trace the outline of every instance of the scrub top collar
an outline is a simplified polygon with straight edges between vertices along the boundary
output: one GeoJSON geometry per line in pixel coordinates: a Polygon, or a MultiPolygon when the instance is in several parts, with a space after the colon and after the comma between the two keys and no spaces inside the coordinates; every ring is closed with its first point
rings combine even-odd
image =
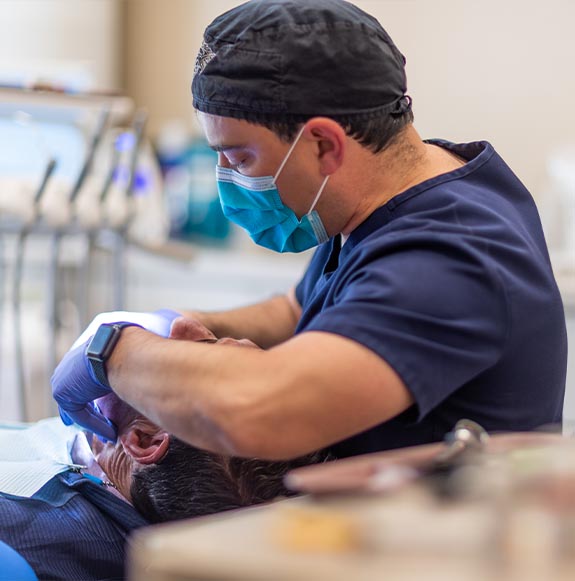
{"type": "MultiPolygon", "coordinates": [[[[440,184],[461,178],[472,173],[489,161],[495,152],[491,144],[485,141],[481,141],[463,144],[457,144],[444,140],[436,139],[424,140],[424,143],[436,145],[448,150],[467,160],[466,164],[452,171],[437,176],[422,182],[397,195],[376,210],[350,234],[342,248],[338,236],[331,241],[332,247],[332,255],[340,248],[339,254],[340,259],[349,254],[355,246],[374,231],[390,221],[393,213],[402,203],[440,184]]],[[[335,258],[331,256],[330,262],[335,258]]]]}

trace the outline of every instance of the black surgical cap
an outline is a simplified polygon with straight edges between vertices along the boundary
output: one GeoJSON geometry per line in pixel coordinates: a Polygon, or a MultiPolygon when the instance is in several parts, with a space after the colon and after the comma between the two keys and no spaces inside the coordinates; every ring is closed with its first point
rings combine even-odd
{"type": "Polygon", "coordinates": [[[192,86],[194,108],[206,113],[256,122],[302,121],[314,115],[337,117],[374,117],[385,113],[400,114],[409,109],[411,101],[406,95],[405,59],[376,19],[352,4],[341,0],[252,0],[219,16],[205,30],[203,43],[198,55],[192,86]]]}

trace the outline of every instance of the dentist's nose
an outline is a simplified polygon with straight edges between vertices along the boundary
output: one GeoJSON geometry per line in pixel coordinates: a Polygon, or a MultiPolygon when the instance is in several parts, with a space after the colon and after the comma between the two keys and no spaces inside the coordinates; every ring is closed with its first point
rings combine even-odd
{"type": "Polygon", "coordinates": [[[226,157],[223,152],[218,152],[218,164],[222,167],[226,168],[230,168],[232,166],[231,165],[226,157]]]}

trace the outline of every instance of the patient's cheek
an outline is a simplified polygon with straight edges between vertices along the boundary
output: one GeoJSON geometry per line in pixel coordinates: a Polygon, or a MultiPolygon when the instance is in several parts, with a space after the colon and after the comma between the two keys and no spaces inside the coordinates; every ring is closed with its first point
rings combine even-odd
{"type": "Polygon", "coordinates": [[[111,459],[116,453],[116,447],[118,444],[107,443],[103,443],[97,436],[93,436],[91,447],[93,453],[96,460],[105,471],[105,465],[109,463],[111,459]]]}

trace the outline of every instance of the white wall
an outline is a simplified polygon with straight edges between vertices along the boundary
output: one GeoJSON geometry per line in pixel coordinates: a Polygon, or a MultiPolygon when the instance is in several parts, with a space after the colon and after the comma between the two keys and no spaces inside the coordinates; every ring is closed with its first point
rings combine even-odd
{"type": "Polygon", "coordinates": [[[76,89],[103,90],[117,89],[120,82],[120,59],[121,0],[0,0],[0,78],[5,82],[10,75],[16,80],[27,82],[66,80],[76,89]]]}
{"type": "MultiPolygon", "coordinates": [[[[571,106],[575,88],[575,0],[481,0],[355,0],[356,4],[377,17],[406,56],[409,90],[414,99],[416,125],[424,137],[440,136],[457,141],[481,138],[490,139],[540,202],[547,192],[545,160],[552,149],[575,140],[575,107],[571,106]]],[[[242,2],[235,0],[0,0],[0,72],[24,70],[37,77],[44,73],[87,71],[97,89],[110,89],[122,84],[138,103],[150,109],[150,131],[155,134],[166,120],[177,118],[192,124],[190,85],[195,57],[204,28],[214,17],[242,2]]]]}
{"type": "Polygon", "coordinates": [[[479,2],[468,0],[358,0],[356,4],[375,15],[386,28],[407,58],[409,91],[413,95],[416,124],[424,136],[442,136],[456,141],[482,138],[490,140],[537,197],[543,194],[546,156],[557,145],[575,141],[575,108],[572,103],[575,92],[575,37],[573,30],[575,19],[575,2],[571,0],[524,1],[518,0],[483,0],[479,2]]]}

